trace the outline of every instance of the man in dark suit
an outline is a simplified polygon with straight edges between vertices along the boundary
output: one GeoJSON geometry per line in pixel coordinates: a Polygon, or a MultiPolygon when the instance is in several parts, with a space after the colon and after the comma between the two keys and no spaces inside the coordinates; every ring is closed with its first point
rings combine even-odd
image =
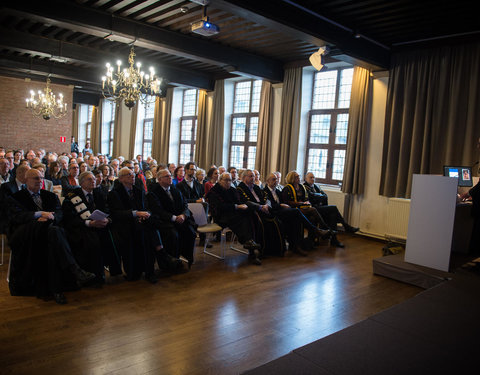
{"type": "Polygon", "coordinates": [[[264,190],[271,208],[270,212],[279,218],[280,220],[283,233],[285,233],[289,243],[289,250],[304,256],[308,254],[307,252],[300,248],[304,235],[303,228],[308,230],[310,237],[316,236],[325,239],[330,238],[330,232],[327,230],[321,229],[312,224],[300,210],[292,207],[282,202],[282,194],[280,189],[278,189],[278,176],[272,172],[267,178],[264,190]]]}
{"type": "Polygon", "coordinates": [[[158,222],[159,227],[165,242],[165,246],[172,256],[177,257],[182,256],[187,260],[189,269],[194,261],[193,254],[196,236],[195,223],[188,208],[187,202],[179,190],[172,185],[172,177],[170,173],[167,169],[161,169],[157,174],[157,183],[152,185],[149,193],[147,197],[150,209],[158,222]]]}
{"type": "MultiPolygon", "coordinates": [[[[185,172],[185,178],[181,182],[176,185],[176,187],[182,194],[188,203],[202,203],[207,214],[208,214],[208,204],[204,198],[205,192],[204,187],[195,177],[195,175],[197,168],[196,164],[193,162],[189,162],[184,166],[185,172]]],[[[201,233],[199,236],[200,240],[199,242],[199,246],[204,246],[206,237],[206,233],[201,233]]],[[[207,243],[207,248],[211,248],[213,246],[209,243],[207,243]]]]}
{"type": "Polygon", "coordinates": [[[312,204],[317,210],[331,230],[337,230],[337,222],[343,225],[345,232],[350,233],[358,232],[359,228],[349,225],[344,219],[335,205],[328,205],[328,198],[326,194],[315,182],[315,177],[312,172],[308,172],[305,176],[305,180],[304,185],[307,191],[309,199],[312,204]]]}
{"type": "Polygon", "coordinates": [[[79,174],[79,181],[80,187],[68,193],[63,202],[62,207],[64,219],[64,225],[67,231],[67,236],[76,260],[82,268],[95,274],[96,276],[95,284],[100,285],[105,282],[104,267],[108,265],[111,277],[122,273],[120,259],[111,240],[109,229],[109,225],[111,221],[107,218],[97,219],[96,220],[89,217],[96,209],[107,214],[106,195],[96,185],[96,179],[92,172],[86,171],[79,174]]]}
{"type": "Polygon", "coordinates": [[[68,283],[65,278],[75,279],[79,287],[93,279],[95,275],[81,269],[76,262],[66,239],[63,229],[58,226],[62,217],[59,200],[54,193],[41,189],[43,177],[37,169],[31,169],[26,172],[26,188],[15,193],[9,198],[10,226],[9,244],[12,250],[11,270],[9,286],[12,295],[22,295],[34,293],[39,297],[46,298],[53,295],[57,303],[62,304],[67,303],[63,292],[68,283]]]}
{"type": "Polygon", "coordinates": [[[8,220],[7,199],[12,195],[20,190],[25,187],[25,173],[30,169],[30,165],[20,165],[17,169],[17,176],[7,182],[2,183],[0,186],[0,233],[8,233],[8,220]]]}
{"type": "Polygon", "coordinates": [[[206,197],[209,203],[215,223],[223,227],[229,227],[237,237],[239,241],[249,252],[249,259],[252,264],[261,265],[260,254],[261,245],[254,240],[255,236],[255,223],[253,213],[246,204],[242,204],[237,190],[231,186],[232,180],[231,176],[228,172],[224,172],[219,178],[218,182],[211,188],[206,197]]]}
{"type": "Polygon", "coordinates": [[[112,221],[112,232],[116,247],[120,252],[127,280],[132,281],[138,280],[141,276],[142,272],[145,272],[145,280],[155,284],[158,280],[155,275],[154,270],[154,265],[156,252],[160,252],[163,248],[162,240],[151,218],[151,215],[147,207],[144,190],[134,185],[135,179],[135,173],[129,167],[123,167],[118,174],[118,182],[108,194],[107,202],[110,209],[112,221]]]}

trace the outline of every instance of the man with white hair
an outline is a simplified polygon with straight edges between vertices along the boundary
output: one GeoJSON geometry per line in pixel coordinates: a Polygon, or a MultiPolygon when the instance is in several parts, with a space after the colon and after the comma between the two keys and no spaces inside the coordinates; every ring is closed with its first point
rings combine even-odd
{"type": "Polygon", "coordinates": [[[54,193],[41,189],[43,178],[39,170],[31,169],[26,172],[26,188],[17,192],[9,199],[10,223],[9,243],[12,250],[11,269],[9,286],[12,295],[27,295],[33,293],[41,298],[53,297],[57,303],[63,304],[67,302],[63,292],[68,285],[64,281],[66,275],[75,280],[78,286],[82,286],[92,280],[96,275],[85,271],[79,267],[73,256],[63,230],[59,225],[62,215],[58,198],[54,193]]]}

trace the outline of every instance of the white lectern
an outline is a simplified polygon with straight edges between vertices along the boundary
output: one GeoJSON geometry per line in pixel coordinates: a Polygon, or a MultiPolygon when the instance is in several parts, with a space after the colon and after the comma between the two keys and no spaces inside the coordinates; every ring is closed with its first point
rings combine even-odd
{"type": "Polygon", "coordinates": [[[410,212],[405,257],[405,261],[411,263],[447,272],[449,271],[449,267],[455,216],[457,187],[458,182],[456,178],[433,175],[413,175],[412,194],[410,206],[410,212]]]}

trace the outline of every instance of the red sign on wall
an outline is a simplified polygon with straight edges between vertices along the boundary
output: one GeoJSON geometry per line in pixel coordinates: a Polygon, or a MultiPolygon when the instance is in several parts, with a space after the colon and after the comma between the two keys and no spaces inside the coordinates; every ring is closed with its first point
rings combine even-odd
{"type": "Polygon", "coordinates": [[[60,141],[61,143],[65,143],[66,141],[66,137],[60,137],[60,141]]]}

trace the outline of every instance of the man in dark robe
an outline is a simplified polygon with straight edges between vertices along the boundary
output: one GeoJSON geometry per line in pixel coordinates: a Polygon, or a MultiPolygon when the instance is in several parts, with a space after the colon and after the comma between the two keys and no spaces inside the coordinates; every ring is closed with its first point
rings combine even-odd
{"type": "Polygon", "coordinates": [[[110,209],[112,221],[112,232],[114,239],[115,245],[121,255],[124,271],[125,269],[127,280],[132,281],[138,280],[144,271],[146,280],[152,283],[158,282],[154,272],[155,252],[161,251],[163,247],[162,241],[159,233],[154,226],[149,212],[146,203],[144,190],[134,185],[135,179],[134,171],[125,166],[118,173],[118,182],[108,194],[107,202],[110,209]]]}
{"type": "Polygon", "coordinates": [[[153,184],[147,197],[150,209],[156,220],[158,220],[158,226],[164,240],[167,251],[175,258],[182,256],[187,260],[189,269],[193,263],[194,259],[193,254],[196,236],[195,223],[189,210],[187,202],[179,190],[172,185],[172,177],[170,173],[167,169],[162,169],[157,172],[157,183],[153,184]]]}
{"type": "Polygon", "coordinates": [[[247,205],[241,202],[238,191],[231,186],[232,180],[231,176],[228,172],[224,172],[219,178],[218,182],[211,188],[206,197],[209,204],[215,222],[223,228],[229,227],[236,236],[245,249],[249,250],[249,260],[252,264],[261,265],[260,254],[261,245],[255,241],[255,220],[253,215],[253,211],[249,209],[247,205]]]}
{"type": "Polygon", "coordinates": [[[41,189],[43,177],[39,170],[31,169],[26,172],[26,189],[21,190],[9,197],[10,227],[9,244],[12,250],[12,255],[9,286],[12,295],[24,295],[35,294],[39,297],[46,298],[53,296],[56,302],[60,304],[67,303],[63,291],[68,287],[68,281],[76,281],[79,287],[94,279],[95,275],[81,269],[76,262],[62,228],[58,226],[62,218],[62,213],[58,198],[54,193],[41,189]]]}
{"type": "Polygon", "coordinates": [[[111,218],[91,218],[90,215],[96,210],[108,215],[105,195],[96,184],[96,179],[92,172],[86,171],[79,174],[79,181],[80,187],[68,193],[62,205],[62,209],[64,216],[64,225],[66,229],[69,242],[76,260],[82,268],[95,274],[96,276],[96,284],[100,285],[105,282],[104,267],[108,265],[111,277],[122,273],[119,255],[115,249],[110,231],[111,218]]]}

